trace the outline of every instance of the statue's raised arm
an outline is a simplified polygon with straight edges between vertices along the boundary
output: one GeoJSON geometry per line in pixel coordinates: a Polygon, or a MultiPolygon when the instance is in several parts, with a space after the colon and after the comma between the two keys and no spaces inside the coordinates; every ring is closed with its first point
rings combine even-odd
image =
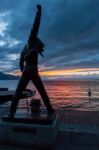
{"type": "Polygon", "coordinates": [[[37,11],[34,22],[32,27],[31,32],[29,36],[28,43],[28,48],[31,49],[32,48],[35,41],[37,37],[39,29],[41,18],[41,9],[42,9],[41,5],[38,4],[37,7],[37,11]]]}

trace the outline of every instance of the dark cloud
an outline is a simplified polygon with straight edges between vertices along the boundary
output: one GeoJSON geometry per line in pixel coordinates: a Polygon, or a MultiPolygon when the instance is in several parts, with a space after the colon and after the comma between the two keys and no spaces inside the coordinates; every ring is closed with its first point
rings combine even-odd
{"type": "Polygon", "coordinates": [[[13,67],[8,70],[19,68],[18,67],[18,59],[11,61],[5,57],[9,54],[19,54],[22,48],[26,42],[28,38],[32,25],[36,10],[36,5],[38,2],[42,4],[43,9],[42,16],[42,20],[40,28],[39,37],[44,41],[46,46],[45,51],[45,55],[44,60],[40,59],[41,65],[47,67],[55,69],[76,68],[89,68],[93,67],[98,68],[99,60],[99,41],[98,43],[99,35],[99,0],[49,0],[51,1],[37,0],[32,1],[26,0],[16,0],[18,1],[10,0],[1,0],[0,9],[0,14],[7,13],[4,17],[0,17],[0,21],[9,24],[5,27],[4,31],[4,36],[0,36],[0,41],[4,41],[6,44],[0,46],[0,59],[3,61],[8,61],[14,65],[13,67]],[[14,43],[11,47],[11,40],[14,43]],[[16,43],[17,40],[20,43],[16,43]]]}

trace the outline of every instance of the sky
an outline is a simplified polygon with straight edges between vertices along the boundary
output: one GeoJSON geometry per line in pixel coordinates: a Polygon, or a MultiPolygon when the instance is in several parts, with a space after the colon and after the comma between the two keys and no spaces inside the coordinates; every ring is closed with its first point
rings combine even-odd
{"type": "Polygon", "coordinates": [[[0,0],[0,72],[12,74],[16,75],[20,74],[19,65],[19,60],[20,54],[24,46],[28,39],[34,19],[36,12],[36,6],[38,3],[42,5],[42,14],[41,23],[39,31],[39,38],[45,43],[44,58],[39,57],[39,71],[41,76],[47,79],[60,79],[92,77],[99,78],[99,0],[40,0],[16,0],[18,1],[10,0],[0,0]]]}

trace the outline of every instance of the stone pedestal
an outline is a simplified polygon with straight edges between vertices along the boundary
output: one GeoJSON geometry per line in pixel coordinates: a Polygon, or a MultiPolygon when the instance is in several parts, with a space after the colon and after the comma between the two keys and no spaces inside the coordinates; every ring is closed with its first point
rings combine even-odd
{"type": "Polygon", "coordinates": [[[15,116],[15,118],[12,118],[4,117],[0,123],[0,142],[4,142],[4,141],[11,144],[11,143],[13,144],[27,146],[32,146],[42,148],[47,148],[52,147],[55,142],[57,138],[58,132],[58,123],[59,125],[58,115],[55,113],[51,115],[49,115],[45,113],[38,113],[40,114],[35,114],[31,116],[31,115],[27,117],[22,117],[22,115],[15,116]]]}

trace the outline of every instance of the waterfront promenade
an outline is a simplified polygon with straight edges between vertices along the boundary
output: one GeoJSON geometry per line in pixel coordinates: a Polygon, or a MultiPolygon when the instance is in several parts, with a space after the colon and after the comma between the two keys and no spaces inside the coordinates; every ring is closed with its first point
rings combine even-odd
{"type": "MultiPolygon", "coordinates": [[[[60,120],[59,128],[59,132],[57,140],[55,144],[52,149],[55,150],[99,150],[99,112],[91,111],[87,111],[69,110],[59,110],[61,111],[57,111],[57,112],[59,116],[59,122],[60,120]]],[[[13,145],[5,145],[1,144],[0,146],[0,150],[33,150],[37,150],[39,149],[28,147],[21,147],[13,145]]],[[[0,116],[4,115],[7,113],[8,109],[7,107],[5,111],[2,107],[2,109],[0,109],[0,116]]]]}

